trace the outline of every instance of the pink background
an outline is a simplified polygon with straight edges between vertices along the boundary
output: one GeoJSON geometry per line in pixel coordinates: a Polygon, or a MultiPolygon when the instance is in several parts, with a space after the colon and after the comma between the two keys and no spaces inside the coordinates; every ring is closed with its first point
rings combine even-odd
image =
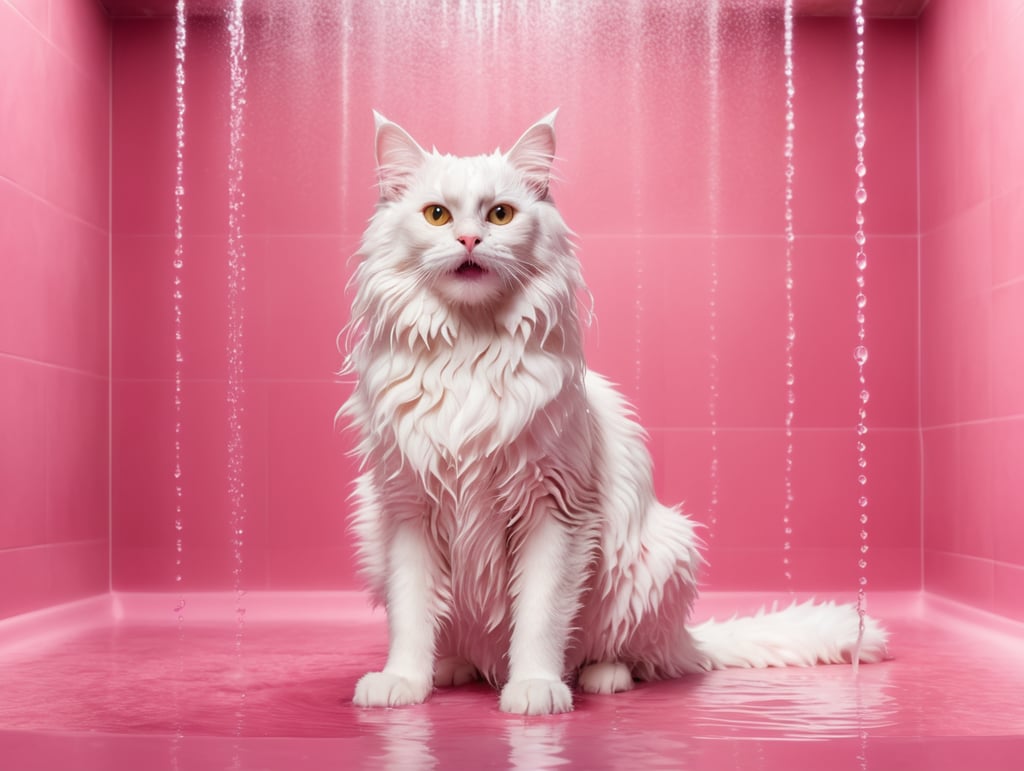
{"type": "MultiPolygon", "coordinates": [[[[785,440],[784,132],[782,28],[778,14],[723,14],[716,86],[706,20],[669,3],[641,16],[613,2],[589,4],[589,15],[544,2],[522,19],[507,2],[500,16],[476,19],[473,6],[446,19],[417,2],[388,15],[373,2],[323,3],[249,21],[245,169],[246,329],[244,588],[251,589],[341,589],[357,587],[346,526],[347,496],[356,465],[332,417],[347,393],[334,340],[347,319],[348,260],[374,204],[371,107],[404,124],[424,144],[463,154],[507,147],[529,123],[560,105],[557,201],[574,230],[598,317],[588,339],[591,364],[620,383],[649,429],[660,495],[710,522],[709,313],[712,262],[717,265],[719,506],[710,532],[708,589],[782,589],[785,440]]],[[[0,1],[0,209],[4,274],[0,288],[0,616],[108,590],[176,590],[173,458],[174,29],[168,18],[110,18],[98,3],[0,1]]],[[[932,0],[918,19],[871,19],[867,33],[868,426],[869,589],[925,588],[1024,620],[1024,494],[1018,471],[1024,463],[1024,344],[1024,98],[1024,2],[932,0]]],[[[857,586],[856,380],[853,25],[849,18],[801,18],[796,25],[795,358],[796,387],[791,566],[794,588],[833,591],[857,586]]],[[[231,588],[234,579],[226,477],[227,34],[221,18],[192,19],[188,28],[184,298],[183,583],[185,591],[231,588]]],[[[111,2],[120,11],[148,4],[111,2]]]]}

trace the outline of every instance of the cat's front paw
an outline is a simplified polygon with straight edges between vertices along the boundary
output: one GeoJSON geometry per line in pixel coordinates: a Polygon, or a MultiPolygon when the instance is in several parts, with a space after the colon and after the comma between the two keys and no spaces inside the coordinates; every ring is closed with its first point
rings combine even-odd
{"type": "Polygon", "coordinates": [[[430,693],[431,687],[429,683],[416,681],[386,672],[373,672],[365,675],[357,682],[353,700],[354,704],[361,707],[396,707],[422,703],[430,693]]]}
{"type": "Polygon", "coordinates": [[[500,710],[507,713],[527,715],[543,715],[569,712],[573,708],[571,691],[565,683],[559,680],[537,679],[528,679],[509,682],[503,687],[500,697],[500,710]]]}

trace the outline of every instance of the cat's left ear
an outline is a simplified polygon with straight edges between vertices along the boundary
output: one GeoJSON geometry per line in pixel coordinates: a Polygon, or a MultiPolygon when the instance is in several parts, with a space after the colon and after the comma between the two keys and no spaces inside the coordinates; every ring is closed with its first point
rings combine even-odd
{"type": "Polygon", "coordinates": [[[540,198],[547,197],[551,173],[551,169],[555,156],[555,143],[554,122],[558,111],[556,109],[528,129],[506,155],[507,160],[526,177],[529,184],[537,193],[540,198]]]}
{"type": "Polygon", "coordinates": [[[426,153],[406,131],[374,110],[376,130],[375,144],[378,180],[381,196],[385,200],[396,200],[407,187],[411,178],[427,157],[426,153]]]}

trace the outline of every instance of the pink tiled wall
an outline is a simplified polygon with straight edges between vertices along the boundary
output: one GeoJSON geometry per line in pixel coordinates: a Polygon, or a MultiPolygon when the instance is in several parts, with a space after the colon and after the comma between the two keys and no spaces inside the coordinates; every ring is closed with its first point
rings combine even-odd
{"type": "MultiPolygon", "coordinates": [[[[333,588],[357,586],[345,516],[355,462],[345,456],[352,438],[334,431],[333,416],[349,388],[333,374],[342,364],[334,340],[347,319],[349,261],[374,202],[371,107],[404,124],[425,144],[464,154],[508,146],[529,123],[560,105],[557,200],[574,230],[598,315],[588,341],[592,366],[619,381],[650,430],[659,492],[710,524],[709,588],[783,587],[785,433],[784,138],[782,30],[779,18],[723,16],[718,88],[711,88],[709,34],[703,17],[673,3],[645,15],[627,14],[623,3],[598,3],[583,21],[571,19],[572,4],[543,3],[523,19],[506,3],[501,17],[447,23],[425,3],[408,3],[402,16],[369,3],[308,3],[247,25],[248,87],[244,145],[246,201],[245,524],[242,580],[246,589],[333,588]],[[709,285],[712,256],[718,272],[718,508],[711,513],[709,285]],[[717,139],[709,116],[713,101],[721,107],[717,139]]],[[[113,26],[113,581],[121,589],[172,589],[222,588],[232,585],[235,568],[227,517],[226,322],[227,36],[222,19],[192,20],[188,29],[185,207],[182,530],[175,529],[172,292],[174,149],[173,28],[164,20],[116,20],[113,26]]],[[[794,588],[853,589],[857,578],[856,412],[854,218],[854,39],[849,19],[803,19],[798,22],[794,290],[797,336],[791,569],[794,588]]],[[[870,23],[869,225],[871,586],[917,587],[921,574],[917,343],[916,26],[912,20],[870,23]]]]}
{"type": "Polygon", "coordinates": [[[105,591],[109,587],[108,458],[109,317],[108,218],[110,33],[106,16],[98,2],[49,2],[45,0],[10,0],[0,3],[0,260],[3,269],[0,284],[0,588],[0,617],[105,591]]]}
{"type": "MultiPolygon", "coordinates": [[[[471,153],[507,145],[528,122],[561,105],[559,203],[575,230],[598,316],[588,342],[592,365],[620,382],[649,427],[659,492],[710,525],[709,308],[712,261],[717,269],[719,503],[711,529],[709,587],[783,587],[784,341],[781,27],[767,15],[738,33],[734,17],[723,17],[719,88],[711,88],[709,35],[703,21],[682,11],[636,17],[607,2],[580,27],[567,18],[489,19],[455,42],[438,17],[410,19],[375,13],[376,3],[302,3],[318,10],[250,22],[245,144],[246,210],[245,517],[243,582],[247,588],[333,588],[355,586],[344,501],[355,466],[331,420],[348,387],[333,375],[342,362],[333,344],[347,316],[347,262],[373,204],[370,107],[376,107],[441,149],[471,153]],[[721,106],[717,144],[708,115],[713,100],[721,106]]],[[[190,589],[229,587],[234,568],[227,512],[225,366],[227,38],[220,19],[191,20],[188,46],[182,567],[175,565],[172,284],[174,151],[173,28],[167,19],[109,21],[94,2],[0,1],[0,219],[5,277],[0,284],[0,555],[0,617],[105,590],[109,582],[126,589],[190,589]]],[[[1023,393],[1024,119],[1021,0],[931,0],[919,21],[870,21],[868,57],[869,408],[870,586],[911,587],[925,587],[1016,618],[1024,618],[1023,393]]],[[[796,588],[850,588],[856,576],[854,315],[851,26],[848,19],[800,19],[796,29],[795,348],[796,391],[791,564],[796,588]]]]}
{"type": "Polygon", "coordinates": [[[924,558],[926,588],[1024,620],[1024,485],[1021,480],[1024,457],[1024,145],[1024,3],[1019,0],[985,0],[971,3],[931,0],[920,22],[920,98],[922,318],[922,411],[925,491],[924,558]]]}

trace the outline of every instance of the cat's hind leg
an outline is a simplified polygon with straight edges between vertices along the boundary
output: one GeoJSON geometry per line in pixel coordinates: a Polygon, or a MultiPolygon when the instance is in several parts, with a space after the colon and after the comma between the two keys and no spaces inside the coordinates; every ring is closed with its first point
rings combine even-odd
{"type": "Polygon", "coordinates": [[[584,666],[579,675],[579,687],[583,692],[597,694],[608,694],[627,691],[632,689],[634,684],[632,674],[629,667],[621,662],[601,662],[584,666]]]}
{"type": "Polygon", "coordinates": [[[438,660],[435,667],[434,676],[434,687],[457,687],[480,679],[480,674],[474,665],[459,656],[448,656],[438,660]]]}

